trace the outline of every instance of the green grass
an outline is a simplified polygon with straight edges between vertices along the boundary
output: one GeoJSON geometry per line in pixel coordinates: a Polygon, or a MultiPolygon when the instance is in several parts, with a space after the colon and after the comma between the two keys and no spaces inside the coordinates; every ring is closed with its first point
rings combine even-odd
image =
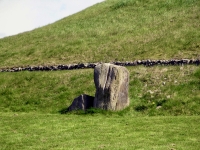
{"type": "Polygon", "coordinates": [[[74,70],[72,71],[46,72],[20,72],[12,74],[13,73],[0,73],[0,103],[1,111],[22,111],[27,112],[34,111],[47,112],[45,113],[52,112],[57,112],[64,107],[70,104],[74,98],[81,94],[86,93],[94,96],[94,86],[92,78],[93,76],[93,70],[74,70]]]}
{"type": "Polygon", "coordinates": [[[0,39],[0,67],[27,66],[27,65],[54,64],[89,62],[94,62],[101,61],[105,62],[116,61],[128,61],[138,59],[160,59],[183,58],[200,58],[200,48],[200,0],[143,0],[139,1],[135,0],[106,0],[105,2],[98,4],[83,11],[41,28],[36,29],[30,32],[26,32],[18,35],[2,39],[0,39]]]}
{"type": "Polygon", "coordinates": [[[128,149],[133,150],[140,149],[149,150],[147,149],[164,150],[162,149],[170,150],[174,149],[183,150],[197,150],[200,146],[199,136],[200,134],[200,130],[199,126],[200,120],[200,116],[194,116],[186,117],[188,116],[170,117],[135,117],[134,115],[124,116],[113,115],[109,116],[101,115],[65,115],[29,113],[1,113],[0,132],[0,149],[4,150],[18,149],[20,150],[33,149],[72,149],[128,149]]]}
{"type": "MultiPolygon", "coordinates": [[[[200,115],[200,73],[199,66],[162,66],[148,67],[138,66],[136,67],[128,67],[130,74],[130,82],[129,95],[131,102],[130,107],[118,114],[124,115],[134,113],[132,114],[157,115],[200,115]]],[[[81,70],[60,71],[50,72],[32,72],[2,73],[0,75],[0,112],[32,112],[53,113],[57,113],[70,105],[74,98],[79,96],[81,94],[86,94],[94,96],[95,92],[95,88],[93,78],[93,69],[85,69],[81,70]]]]}

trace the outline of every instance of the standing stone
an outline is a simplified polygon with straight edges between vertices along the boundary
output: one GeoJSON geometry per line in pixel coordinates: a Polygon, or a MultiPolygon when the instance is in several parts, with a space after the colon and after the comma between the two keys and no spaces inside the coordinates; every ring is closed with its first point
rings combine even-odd
{"type": "Polygon", "coordinates": [[[129,104],[128,92],[129,80],[129,71],[124,67],[106,63],[104,64],[100,64],[95,67],[94,72],[94,80],[96,88],[96,92],[94,102],[94,107],[97,108],[108,110],[121,110],[128,106],[129,104]]]}
{"type": "Polygon", "coordinates": [[[79,96],[80,97],[75,98],[71,105],[68,107],[68,111],[79,110],[85,110],[90,108],[93,107],[94,99],[94,97],[87,95],[83,94],[79,96]]]}

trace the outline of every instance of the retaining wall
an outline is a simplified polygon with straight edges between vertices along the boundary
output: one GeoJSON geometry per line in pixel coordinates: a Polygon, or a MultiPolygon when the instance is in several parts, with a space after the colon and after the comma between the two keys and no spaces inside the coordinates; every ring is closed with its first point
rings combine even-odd
{"type": "MultiPolygon", "coordinates": [[[[28,71],[50,71],[65,70],[82,69],[90,68],[94,68],[97,64],[101,64],[103,62],[99,62],[97,63],[89,63],[71,64],[63,65],[63,64],[51,66],[34,66],[20,67],[4,68],[0,69],[0,72],[11,72],[28,71]]],[[[136,66],[141,65],[148,66],[163,65],[167,66],[168,65],[200,65],[200,60],[198,59],[179,59],[181,60],[175,59],[171,59],[173,60],[139,60],[133,61],[119,62],[121,61],[113,62],[109,62],[112,64],[123,66],[136,66]]]]}

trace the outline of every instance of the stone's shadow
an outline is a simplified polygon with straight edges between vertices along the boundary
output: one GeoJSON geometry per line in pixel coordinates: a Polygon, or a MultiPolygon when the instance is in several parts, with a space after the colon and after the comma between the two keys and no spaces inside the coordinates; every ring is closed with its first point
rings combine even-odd
{"type": "Polygon", "coordinates": [[[58,113],[63,114],[65,114],[69,112],[67,108],[64,108],[59,111],[58,112],[58,113]]]}
{"type": "Polygon", "coordinates": [[[113,111],[105,110],[97,108],[92,107],[90,108],[89,108],[85,110],[79,110],[81,109],[77,110],[69,111],[68,108],[64,108],[58,112],[61,114],[68,114],[83,115],[88,115],[99,114],[108,115],[112,115],[114,112],[113,111]]]}

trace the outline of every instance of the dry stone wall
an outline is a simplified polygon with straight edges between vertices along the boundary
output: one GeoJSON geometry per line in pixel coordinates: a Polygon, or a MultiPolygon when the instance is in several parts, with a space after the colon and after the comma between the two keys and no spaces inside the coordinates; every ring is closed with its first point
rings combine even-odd
{"type": "MultiPolygon", "coordinates": [[[[46,66],[33,66],[21,67],[3,68],[0,69],[0,72],[11,72],[28,71],[51,71],[64,70],[81,69],[91,68],[95,68],[96,65],[101,64],[103,63],[99,62],[97,63],[86,63],[74,64],[62,65],[46,66]]],[[[133,61],[119,62],[121,61],[113,62],[109,62],[112,64],[122,66],[135,66],[142,65],[147,66],[164,65],[200,65],[200,60],[198,59],[180,59],[162,60],[153,60],[147,59],[149,60],[139,60],[133,61]]]]}

